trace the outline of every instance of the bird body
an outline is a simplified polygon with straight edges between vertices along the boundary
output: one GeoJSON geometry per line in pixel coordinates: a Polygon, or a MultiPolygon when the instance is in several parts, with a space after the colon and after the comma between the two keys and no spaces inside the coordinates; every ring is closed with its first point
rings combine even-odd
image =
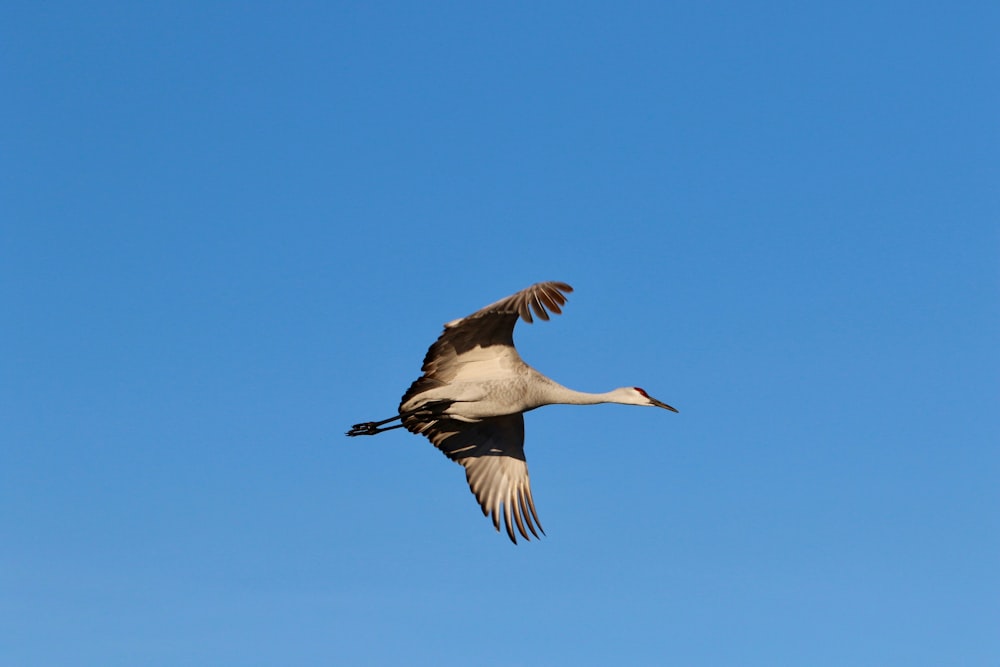
{"type": "Polygon", "coordinates": [[[425,436],[447,456],[465,467],[468,484],[479,502],[484,515],[491,516],[498,531],[502,517],[509,538],[516,544],[514,525],[525,539],[541,530],[530,489],[523,448],[524,430],[522,413],[549,404],[588,405],[606,403],[660,407],[676,412],[674,408],[651,397],[638,387],[624,387],[601,393],[578,392],[556,383],[525,363],[516,351],[512,336],[517,319],[533,322],[532,314],[547,321],[550,312],[558,314],[572,288],[565,283],[547,282],[534,285],[483,308],[466,317],[448,323],[423,360],[423,373],[402,397],[397,416],[378,422],[356,423],[347,436],[370,435],[400,427],[425,436]],[[401,424],[383,426],[398,419],[401,424]]]}
{"type": "Polygon", "coordinates": [[[400,405],[400,413],[419,410],[421,406],[447,400],[449,405],[440,411],[441,415],[467,421],[476,421],[487,418],[526,412],[545,405],[569,401],[573,392],[547,378],[525,364],[521,364],[504,372],[484,377],[480,380],[458,381],[429,389],[412,396],[400,405]],[[559,400],[562,396],[567,400],[559,400]]]}

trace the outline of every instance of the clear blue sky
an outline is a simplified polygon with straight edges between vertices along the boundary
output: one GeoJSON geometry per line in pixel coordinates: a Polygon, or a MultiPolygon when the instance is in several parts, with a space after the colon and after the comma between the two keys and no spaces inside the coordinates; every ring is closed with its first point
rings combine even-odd
{"type": "Polygon", "coordinates": [[[983,666],[1000,664],[1000,124],[1000,10],[995,2],[331,3],[57,3],[8,2],[0,13],[0,299],[0,663],[7,665],[636,665],[983,666]],[[397,430],[374,439],[345,439],[350,424],[391,414],[443,324],[538,280],[564,280],[576,288],[562,318],[517,329],[525,359],[566,386],[593,391],[639,384],[681,414],[617,406],[547,408],[528,414],[526,450],[545,539],[514,547],[482,517],[458,468],[421,438],[397,430]]]}

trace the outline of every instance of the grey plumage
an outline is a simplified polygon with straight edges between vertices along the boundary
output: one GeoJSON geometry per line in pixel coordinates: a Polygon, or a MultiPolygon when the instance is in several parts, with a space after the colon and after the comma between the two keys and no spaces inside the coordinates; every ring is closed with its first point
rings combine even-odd
{"type": "Polygon", "coordinates": [[[483,308],[466,317],[449,322],[425,356],[421,375],[402,397],[397,416],[382,421],[356,424],[347,435],[371,435],[402,426],[411,432],[424,435],[449,458],[465,467],[467,481],[483,512],[499,531],[501,520],[511,541],[517,543],[516,531],[527,540],[543,532],[533,501],[524,453],[524,425],[522,413],[550,403],[591,404],[610,402],[675,409],[650,397],[640,388],[625,387],[601,394],[578,392],[561,386],[524,363],[514,348],[513,331],[517,321],[550,320],[550,313],[559,314],[572,287],[562,282],[545,282],[534,285],[483,308]],[[382,425],[400,419],[402,424],[387,427],[382,425]]]}

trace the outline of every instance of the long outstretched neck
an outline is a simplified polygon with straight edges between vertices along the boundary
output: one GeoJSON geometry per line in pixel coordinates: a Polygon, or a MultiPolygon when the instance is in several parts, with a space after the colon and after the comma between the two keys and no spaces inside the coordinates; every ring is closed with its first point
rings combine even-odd
{"type": "Polygon", "coordinates": [[[600,393],[581,392],[563,386],[550,380],[542,386],[539,397],[541,401],[538,405],[555,404],[582,405],[591,405],[605,403],[614,403],[621,402],[616,390],[600,393]]]}

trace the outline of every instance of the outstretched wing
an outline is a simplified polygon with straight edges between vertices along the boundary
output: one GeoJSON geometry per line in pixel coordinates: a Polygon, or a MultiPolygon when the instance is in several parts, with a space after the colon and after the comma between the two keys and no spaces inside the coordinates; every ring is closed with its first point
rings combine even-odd
{"type": "Polygon", "coordinates": [[[403,425],[411,432],[424,435],[447,456],[465,467],[467,480],[485,515],[491,517],[498,532],[502,517],[508,536],[516,543],[515,529],[526,539],[542,530],[533,502],[523,448],[524,427],[522,414],[502,415],[472,423],[450,419],[443,414],[449,402],[439,398],[433,403],[420,401],[420,393],[458,381],[470,381],[490,377],[522,361],[513,346],[513,330],[519,317],[532,324],[534,316],[547,321],[552,313],[559,314],[572,287],[562,282],[538,283],[487,306],[466,317],[445,324],[444,331],[427,352],[422,367],[423,375],[413,383],[401,399],[399,411],[403,416],[403,425]]]}
{"type": "Polygon", "coordinates": [[[527,540],[531,539],[528,533],[538,538],[538,530],[544,534],[533,501],[523,447],[524,429],[523,416],[518,413],[470,423],[444,418],[418,424],[418,419],[410,417],[408,429],[425,434],[442,452],[465,468],[469,487],[476,497],[485,516],[490,516],[496,529],[500,530],[501,516],[508,535],[512,542],[517,543],[514,527],[527,540]]]}
{"type": "Polygon", "coordinates": [[[511,359],[520,360],[514,348],[513,329],[519,317],[529,323],[533,322],[533,314],[544,321],[550,319],[550,313],[559,314],[566,301],[565,295],[573,291],[572,287],[563,282],[542,282],[531,286],[485,307],[463,318],[447,323],[442,333],[426,354],[422,366],[423,375],[412,384],[401,400],[400,409],[411,398],[427,390],[454,381],[462,374],[484,376],[495,367],[511,359]]]}

